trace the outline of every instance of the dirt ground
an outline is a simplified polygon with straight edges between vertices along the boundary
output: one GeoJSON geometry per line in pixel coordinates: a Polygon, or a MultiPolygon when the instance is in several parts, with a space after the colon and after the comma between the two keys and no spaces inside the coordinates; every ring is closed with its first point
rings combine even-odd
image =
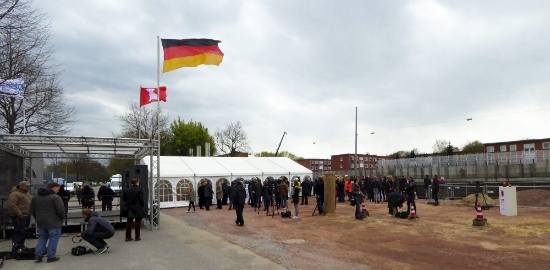
{"type": "Polygon", "coordinates": [[[498,206],[482,212],[489,223],[483,227],[472,227],[472,221],[476,216],[476,210],[471,206],[466,206],[457,201],[441,201],[440,206],[429,205],[426,200],[417,200],[417,220],[399,219],[389,215],[386,203],[367,203],[367,208],[371,216],[361,221],[354,218],[355,207],[350,206],[348,202],[337,203],[336,214],[311,216],[316,203],[314,198],[309,205],[300,205],[300,215],[299,219],[266,216],[265,212],[256,213],[248,204],[244,211],[245,227],[235,226],[235,211],[228,211],[227,206],[221,210],[213,209],[207,212],[198,208],[196,212],[187,213],[187,208],[165,209],[161,212],[182,219],[190,225],[207,230],[223,237],[229,241],[254,251],[258,254],[280,264],[289,269],[478,269],[548,269],[550,260],[550,208],[518,208],[518,216],[508,217],[501,215],[498,206]]]}

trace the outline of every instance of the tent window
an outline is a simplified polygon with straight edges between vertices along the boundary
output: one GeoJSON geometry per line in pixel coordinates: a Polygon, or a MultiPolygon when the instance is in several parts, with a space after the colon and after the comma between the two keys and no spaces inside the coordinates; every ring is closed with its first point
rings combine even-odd
{"type": "MultiPolygon", "coordinates": [[[[160,179],[160,183],[159,194],[160,192],[159,201],[162,202],[173,202],[173,196],[172,185],[169,181],[162,179],[161,181],[160,179]]],[[[159,185],[155,184],[155,188],[158,188],[158,186],[159,185]]]]}
{"type": "Polygon", "coordinates": [[[190,187],[194,186],[193,185],[190,180],[185,179],[178,181],[176,188],[176,195],[177,201],[188,201],[189,199],[189,195],[190,187]]]}

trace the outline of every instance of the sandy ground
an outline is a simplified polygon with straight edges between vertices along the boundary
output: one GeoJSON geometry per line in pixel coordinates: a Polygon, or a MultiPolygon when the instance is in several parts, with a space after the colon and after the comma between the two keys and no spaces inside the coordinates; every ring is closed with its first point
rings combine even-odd
{"type": "Polygon", "coordinates": [[[315,199],[308,205],[300,205],[300,215],[299,219],[266,216],[265,212],[256,213],[248,204],[244,209],[245,227],[235,226],[235,211],[229,211],[225,205],[223,210],[214,209],[208,211],[197,209],[196,213],[187,213],[187,208],[163,209],[162,213],[181,219],[191,226],[205,229],[290,269],[498,269],[547,269],[550,264],[550,208],[518,208],[518,216],[508,217],[501,215],[498,206],[482,212],[489,223],[483,227],[472,227],[472,221],[476,216],[476,210],[471,206],[464,206],[455,201],[442,201],[440,206],[429,205],[426,200],[417,200],[417,214],[419,218],[412,220],[396,218],[387,214],[388,210],[385,203],[367,203],[367,208],[371,216],[361,221],[354,218],[355,207],[350,206],[348,202],[337,204],[336,213],[324,216],[312,215],[315,199]]]}

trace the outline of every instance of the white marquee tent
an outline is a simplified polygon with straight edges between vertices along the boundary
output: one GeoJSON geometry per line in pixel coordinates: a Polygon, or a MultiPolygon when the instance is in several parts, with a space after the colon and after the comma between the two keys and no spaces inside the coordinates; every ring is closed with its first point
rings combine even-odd
{"type": "MultiPolygon", "coordinates": [[[[276,179],[283,177],[291,179],[298,176],[302,179],[308,176],[312,178],[312,171],[304,167],[291,159],[284,157],[191,157],[169,156],[160,156],[160,194],[159,199],[161,208],[179,207],[188,205],[188,191],[190,186],[196,187],[200,181],[211,180],[215,192],[216,187],[216,183],[226,180],[230,182],[237,179],[245,180],[249,180],[256,177],[263,180],[270,176],[276,179]]],[[[151,169],[150,157],[146,157],[141,160],[141,164],[146,165],[151,169]]]]}

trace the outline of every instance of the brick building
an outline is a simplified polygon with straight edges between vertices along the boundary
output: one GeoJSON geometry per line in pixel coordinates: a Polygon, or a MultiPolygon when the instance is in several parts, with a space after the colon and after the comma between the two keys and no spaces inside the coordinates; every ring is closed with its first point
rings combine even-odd
{"type": "Polygon", "coordinates": [[[513,141],[504,142],[486,143],[483,144],[485,153],[513,152],[522,152],[525,154],[533,154],[537,150],[546,150],[550,149],[550,138],[546,138],[544,139],[533,139],[513,141]]]}
{"type": "MultiPolygon", "coordinates": [[[[339,155],[335,155],[331,156],[332,169],[336,171],[340,171],[355,170],[355,154],[341,154],[339,155]]],[[[370,155],[362,154],[357,154],[357,162],[358,170],[376,168],[379,160],[384,160],[389,158],[382,156],[370,155]]]]}
{"type": "Polygon", "coordinates": [[[331,172],[332,170],[331,160],[329,159],[305,159],[298,161],[298,163],[314,172],[331,172]]]}

